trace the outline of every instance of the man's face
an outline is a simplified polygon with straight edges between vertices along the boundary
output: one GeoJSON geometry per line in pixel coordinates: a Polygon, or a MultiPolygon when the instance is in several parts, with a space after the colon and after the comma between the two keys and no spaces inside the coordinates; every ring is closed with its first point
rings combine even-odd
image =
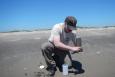
{"type": "Polygon", "coordinates": [[[76,29],[72,26],[65,24],[66,33],[67,32],[73,32],[71,31],[76,29]]]}

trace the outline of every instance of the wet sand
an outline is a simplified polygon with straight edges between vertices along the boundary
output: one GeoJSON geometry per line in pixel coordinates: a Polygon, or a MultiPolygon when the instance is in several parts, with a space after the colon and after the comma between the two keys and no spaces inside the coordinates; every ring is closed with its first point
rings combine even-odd
{"type": "MultiPolygon", "coordinates": [[[[44,68],[42,71],[39,67],[42,64],[46,66],[43,58],[41,54],[41,52],[40,48],[41,44],[45,42],[48,38],[50,34],[50,30],[46,31],[40,31],[26,32],[22,32],[4,33],[0,33],[0,77],[44,77],[44,74],[45,76],[47,72],[44,68]],[[39,75],[41,74],[42,76],[39,75]]],[[[73,60],[81,64],[81,68],[85,71],[82,73],[76,74],[76,75],[73,73],[69,73],[69,75],[65,77],[115,77],[115,28],[101,28],[99,29],[78,29],[77,33],[82,39],[82,45],[84,52],[76,54],[72,54],[72,56],[73,60]]],[[[56,77],[64,77],[61,72],[57,70],[55,76],[56,77]]]]}

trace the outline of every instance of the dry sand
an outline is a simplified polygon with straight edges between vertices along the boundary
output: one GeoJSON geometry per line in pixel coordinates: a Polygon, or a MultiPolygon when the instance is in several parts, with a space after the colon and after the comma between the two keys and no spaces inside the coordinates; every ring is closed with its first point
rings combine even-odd
{"type": "MultiPolygon", "coordinates": [[[[40,47],[43,42],[47,41],[48,38],[50,34],[50,31],[35,31],[33,32],[23,32],[5,33],[0,33],[0,77],[44,77],[44,76],[47,72],[45,69],[41,70],[40,70],[39,66],[42,64],[46,66],[44,62],[44,60],[41,54],[40,47]],[[42,76],[39,75],[42,74],[42,76]]],[[[82,69],[84,69],[84,73],[80,73],[75,75],[73,73],[69,73],[69,75],[67,76],[63,76],[62,73],[57,70],[55,76],[56,77],[115,77],[115,28],[102,28],[98,29],[78,29],[78,34],[82,39],[82,44],[84,52],[83,53],[75,54],[72,55],[74,61],[78,62],[82,65],[82,69]]]]}

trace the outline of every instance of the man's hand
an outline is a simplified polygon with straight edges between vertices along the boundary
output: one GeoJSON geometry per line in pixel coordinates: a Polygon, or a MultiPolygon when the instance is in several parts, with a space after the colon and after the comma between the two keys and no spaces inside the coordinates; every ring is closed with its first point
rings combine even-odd
{"type": "Polygon", "coordinates": [[[73,47],[71,48],[72,54],[77,53],[82,51],[82,48],[80,47],[73,47]]]}
{"type": "Polygon", "coordinates": [[[71,51],[79,51],[81,48],[82,47],[71,47],[71,51]]]}

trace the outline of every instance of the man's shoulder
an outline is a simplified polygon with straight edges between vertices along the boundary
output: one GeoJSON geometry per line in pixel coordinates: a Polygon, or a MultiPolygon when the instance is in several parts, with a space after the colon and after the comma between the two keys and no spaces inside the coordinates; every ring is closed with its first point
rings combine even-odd
{"type": "Polygon", "coordinates": [[[55,24],[53,28],[62,29],[64,25],[64,23],[57,23],[59,24],[55,24]]]}

